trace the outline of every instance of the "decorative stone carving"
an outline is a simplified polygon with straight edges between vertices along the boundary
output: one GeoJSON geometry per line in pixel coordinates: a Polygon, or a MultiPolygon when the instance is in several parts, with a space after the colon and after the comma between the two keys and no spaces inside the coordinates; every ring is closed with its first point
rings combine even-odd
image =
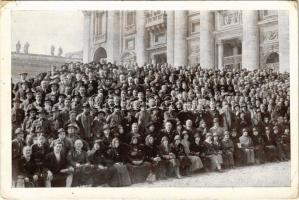
{"type": "Polygon", "coordinates": [[[227,26],[231,25],[240,24],[241,20],[241,13],[239,11],[229,12],[231,11],[227,12],[229,11],[225,11],[221,13],[222,17],[223,26],[227,26]]]}
{"type": "Polygon", "coordinates": [[[276,30],[272,31],[270,31],[264,32],[263,39],[264,42],[276,40],[278,39],[278,31],[276,30]]]}

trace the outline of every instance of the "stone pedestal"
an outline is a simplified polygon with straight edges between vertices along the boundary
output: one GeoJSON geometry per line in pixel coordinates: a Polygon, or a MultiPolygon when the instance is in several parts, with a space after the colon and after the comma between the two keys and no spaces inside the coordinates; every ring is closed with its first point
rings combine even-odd
{"type": "Polygon", "coordinates": [[[242,67],[247,69],[250,70],[258,69],[259,67],[259,39],[258,18],[258,11],[254,10],[244,10],[243,12],[242,10],[243,28],[243,32],[242,53],[242,67]]]}
{"type": "Polygon", "coordinates": [[[175,67],[188,65],[187,64],[187,50],[188,52],[187,45],[187,39],[186,41],[188,27],[187,18],[187,11],[183,11],[179,10],[177,11],[175,11],[175,16],[174,39],[174,65],[175,67]]]}
{"type": "Polygon", "coordinates": [[[200,11],[200,64],[202,68],[214,68],[214,39],[213,35],[214,27],[214,19],[213,12],[209,11],[200,11]]]}
{"type": "Polygon", "coordinates": [[[116,63],[120,60],[120,54],[119,50],[120,42],[120,38],[119,34],[120,32],[119,28],[120,26],[119,11],[108,11],[108,15],[107,20],[108,18],[107,29],[107,62],[116,63]]]}
{"type": "Polygon", "coordinates": [[[174,11],[167,11],[167,63],[173,66],[174,64],[174,11]]]}
{"type": "Polygon", "coordinates": [[[138,11],[140,10],[136,11],[136,31],[137,29],[136,38],[136,61],[139,66],[145,65],[146,61],[145,42],[146,38],[145,28],[145,24],[146,18],[145,20],[145,15],[144,11],[138,11]]]}
{"type": "Polygon", "coordinates": [[[278,17],[279,41],[279,71],[282,72],[290,72],[289,51],[289,15],[288,11],[286,11],[280,10],[282,11],[278,11],[278,17]]]}
{"type": "Polygon", "coordinates": [[[89,58],[90,46],[90,42],[91,34],[90,36],[91,19],[91,13],[88,11],[83,11],[84,17],[84,26],[83,41],[84,46],[83,47],[83,62],[86,63],[90,61],[89,58]]]}

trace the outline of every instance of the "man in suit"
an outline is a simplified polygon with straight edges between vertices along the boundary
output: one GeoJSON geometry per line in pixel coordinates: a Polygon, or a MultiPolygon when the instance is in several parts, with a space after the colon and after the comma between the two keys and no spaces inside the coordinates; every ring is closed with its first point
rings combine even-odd
{"type": "Polygon", "coordinates": [[[13,181],[17,180],[16,179],[17,167],[18,161],[21,157],[23,153],[23,147],[25,146],[24,137],[24,133],[23,129],[19,128],[17,128],[15,132],[16,137],[12,142],[12,169],[13,181]]]}
{"type": "Polygon", "coordinates": [[[69,166],[67,161],[66,156],[62,151],[62,143],[59,141],[55,141],[54,144],[54,150],[48,154],[46,156],[44,161],[45,171],[47,171],[46,187],[57,186],[62,186],[71,187],[73,178],[73,174],[74,168],[71,166],[69,166]]]}

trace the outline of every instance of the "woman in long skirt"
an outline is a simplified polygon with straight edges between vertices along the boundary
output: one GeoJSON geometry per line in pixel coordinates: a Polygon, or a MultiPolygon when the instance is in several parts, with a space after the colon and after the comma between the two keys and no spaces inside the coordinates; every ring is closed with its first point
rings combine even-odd
{"type": "Polygon", "coordinates": [[[191,173],[192,172],[193,172],[198,170],[202,168],[203,168],[203,164],[200,157],[195,155],[192,155],[190,149],[190,145],[189,136],[188,134],[183,132],[183,140],[182,138],[181,143],[184,147],[185,153],[186,153],[188,157],[191,162],[191,165],[189,169],[191,173]]]}
{"type": "Polygon", "coordinates": [[[240,144],[242,149],[246,156],[247,165],[248,164],[253,164],[255,163],[254,148],[252,140],[250,136],[248,136],[248,132],[246,128],[243,129],[243,133],[242,135],[239,139],[240,144]]]}
{"type": "Polygon", "coordinates": [[[205,149],[206,153],[206,157],[210,159],[210,169],[213,170],[217,169],[220,172],[222,172],[222,168],[221,165],[223,161],[222,156],[221,154],[218,154],[214,147],[212,139],[212,135],[211,133],[207,133],[206,136],[206,140],[204,142],[205,149]]]}
{"type": "Polygon", "coordinates": [[[118,176],[114,176],[117,177],[112,181],[111,182],[111,186],[127,186],[132,184],[127,167],[125,163],[125,156],[121,150],[120,149],[120,145],[119,140],[118,138],[114,138],[111,143],[111,147],[108,151],[108,158],[112,160],[114,162],[113,167],[115,167],[117,171],[118,176]]]}

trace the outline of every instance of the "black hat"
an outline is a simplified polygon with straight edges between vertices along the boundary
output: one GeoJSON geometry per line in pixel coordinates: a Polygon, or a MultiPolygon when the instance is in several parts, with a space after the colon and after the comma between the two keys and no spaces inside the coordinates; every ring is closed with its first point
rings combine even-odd
{"type": "Polygon", "coordinates": [[[24,72],[23,72],[18,75],[28,75],[28,73],[24,72]]]}
{"type": "Polygon", "coordinates": [[[57,96],[59,97],[64,96],[62,97],[66,98],[66,95],[62,93],[61,93],[57,96]]]}
{"type": "Polygon", "coordinates": [[[50,84],[51,86],[56,85],[58,88],[59,86],[60,85],[56,82],[51,82],[50,84]]]}

